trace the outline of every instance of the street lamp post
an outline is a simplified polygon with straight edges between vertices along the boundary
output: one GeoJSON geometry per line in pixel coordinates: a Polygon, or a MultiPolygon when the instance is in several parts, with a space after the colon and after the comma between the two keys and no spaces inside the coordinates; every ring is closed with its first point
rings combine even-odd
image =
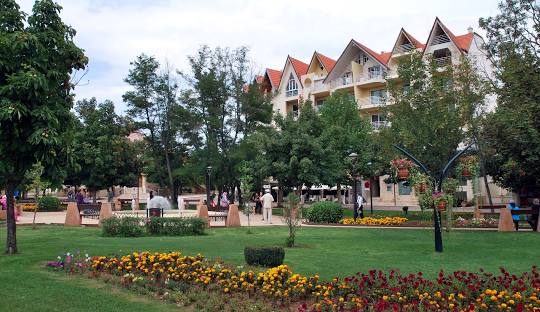
{"type": "Polygon", "coordinates": [[[369,169],[370,171],[369,176],[370,174],[370,182],[369,182],[370,187],[369,191],[370,195],[370,212],[372,216],[373,214],[373,184],[374,180],[372,177],[372,162],[368,162],[369,169]]]}
{"type": "Polygon", "coordinates": [[[210,183],[210,176],[212,168],[213,167],[209,166],[206,169],[206,191],[207,203],[207,207],[209,207],[211,206],[210,183]]]}
{"type": "Polygon", "coordinates": [[[355,222],[358,216],[358,209],[357,194],[357,190],[356,163],[358,155],[356,153],[352,152],[349,156],[350,159],[352,164],[352,168],[353,186],[353,204],[354,202],[353,209],[353,216],[355,222]]]}

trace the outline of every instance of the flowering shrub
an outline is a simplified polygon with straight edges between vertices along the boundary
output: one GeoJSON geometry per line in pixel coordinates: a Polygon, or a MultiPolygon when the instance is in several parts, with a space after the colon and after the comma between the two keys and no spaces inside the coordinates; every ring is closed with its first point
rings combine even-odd
{"type": "Polygon", "coordinates": [[[251,298],[265,298],[281,304],[298,304],[303,302],[298,310],[302,312],[311,311],[463,311],[540,311],[540,275],[536,267],[519,275],[511,274],[501,267],[500,274],[496,275],[482,271],[476,273],[457,271],[447,275],[442,270],[434,280],[425,279],[421,272],[405,275],[393,270],[387,273],[379,270],[373,270],[342,279],[336,278],[329,282],[321,282],[318,275],[306,276],[295,274],[284,264],[259,273],[232,268],[218,262],[212,262],[200,255],[194,256],[185,256],[178,252],[163,253],[135,252],[121,257],[109,257],[101,256],[92,258],[72,255],[68,253],[47,265],[58,271],[79,272],[91,271],[93,277],[102,274],[119,278],[124,286],[138,285],[152,289],[159,287],[169,290],[186,285],[219,292],[224,295],[234,294],[247,295],[251,298]]]}
{"type": "Polygon", "coordinates": [[[456,225],[466,227],[470,226],[471,227],[493,227],[498,225],[498,219],[492,218],[474,218],[468,219],[470,220],[460,217],[458,217],[455,222],[456,222],[456,225]]]}
{"type": "Polygon", "coordinates": [[[483,271],[479,274],[461,271],[446,275],[441,271],[435,281],[424,279],[421,273],[404,275],[396,271],[391,271],[387,274],[378,270],[371,270],[366,274],[358,273],[354,276],[341,280],[337,278],[327,284],[322,286],[320,291],[315,293],[316,301],[310,304],[303,304],[299,311],[474,311],[540,311],[540,302],[538,298],[540,290],[540,278],[537,268],[533,267],[530,272],[526,272],[519,276],[511,274],[501,268],[501,274],[497,276],[483,271]]]}
{"type": "Polygon", "coordinates": [[[347,225],[353,225],[351,224],[358,225],[399,225],[404,223],[408,221],[408,219],[403,217],[367,217],[363,218],[357,218],[355,223],[354,218],[346,218],[342,219],[339,223],[347,225]]]}

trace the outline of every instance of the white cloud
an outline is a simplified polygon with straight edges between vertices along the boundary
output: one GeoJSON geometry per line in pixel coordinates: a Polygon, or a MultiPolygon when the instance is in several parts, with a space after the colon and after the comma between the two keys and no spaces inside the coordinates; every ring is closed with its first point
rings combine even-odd
{"type": "MultiPolygon", "coordinates": [[[[86,52],[90,59],[88,79],[90,84],[76,88],[78,98],[96,96],[99,100],[113,99],[121,112],[125,107],[120,98],[128,88],[123,81],[129,69],[129,62],[142,52],[155,56],[162,61],[166,59],[180,69],[187,69],[187,55],[193,55],[200,45],[237,47],[244,44],[251,48],[251,56],[259,66],[281,69],[288,53],[308,63],[314,49],[336,59],[350,39],[354,38],[376,51],[391,49],[400,28],[403,27],[421,41],[425,41],[434,19],[437,15],[456,34],[463,34],[470,25],[478,31],[477,18],[497,14],[497,2],[493,0],[472,1],[468,0],[438,1],[421,0],[353,1],[287,1],[283,0],[265,1],[232,1],[114,0],[58,0],[63,7],[62,16],[65,22],[73,26],[78,32],[76,41],[86,52]]],[[[18,1],[25,12],[31,12],[32,0],[18,1]]]]}

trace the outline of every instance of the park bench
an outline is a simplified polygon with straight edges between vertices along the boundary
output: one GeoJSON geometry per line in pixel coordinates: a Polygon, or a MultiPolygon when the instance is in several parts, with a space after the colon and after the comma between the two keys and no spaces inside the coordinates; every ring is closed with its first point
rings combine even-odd
{"type": "Polygon", "coordinates": [[[500,214],[501,210],[501,209],[506,208],[506,204],[497,204],[493,205],[477,205],[475,208],[474,216],[478,218],[484,217],[485,214],[500,214]]]}
{"type": "Polygon", "coordinates": [[[101,203],[92,203],[88,204],[77,204],[77,207],[81,218],[85,217],[95,219],[99,219],[100,215],[101,207],[101,203]]]}
{"type": "Polygon", "coordinates": [[[164,209],[162,208],[147,208],[146,212],[146,216],[147,218],[154,217],[163,217],[164,215],[164,209]]]}
{"type": "Polygon", "coordinates": [[[226,223],[229,211],[229,209],[228,208],[224,208],[220,206],[212,207],[210,206],[208,209],[208,215],[209,219],[212,219],[216,221],[219,220],[224,220],[226,223]]]}
{"type": "Polygon", "coordinates": [[[518,210],[512,210],[510,211],[512,216],[520,216],[524,215],[527,217],[522,219],[520,218],[519,222],[527,222],[528,224],[528,220],[531,218],[532,214],[532,209],[530,208],[521,208],[518,210]]]}

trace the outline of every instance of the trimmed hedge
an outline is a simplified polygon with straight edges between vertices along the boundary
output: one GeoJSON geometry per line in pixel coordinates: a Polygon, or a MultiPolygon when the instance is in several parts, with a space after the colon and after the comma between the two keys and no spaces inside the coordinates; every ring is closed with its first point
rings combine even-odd
{"type": "Polygon", "coordinates": [[[275,267],[283,264],[285,252],[283,247],[245,247],[244,252],[245,260],[247,264],[252,265],[258,265],[268,267],[275,267]]]}
{"type": "Polygon", "coordinates": [[[206,221],[199,218],[164,218],[156,217],[148,219],[128,216],[119,218],[115,217],[104,220],[102,224],[102,235],[112,237],[136,237],[148,235],[158,235],[182,236],[193,235],[203,235],[206,227],[206,221]]]}
{"type": "Polygon", "coordinates": [[[44,211],[48,212],[53,211],[61,211],[61,201],[56,197],[49,196],[45,196],[38,199],[38,211],[44,211]]]}
{"type": "Polygon", "coordinates": [[[145,235],[144,227],[141,222],[145,221],[141,218],[135,217],[124,217],[120,218],[112,217],[114,218],[105,219],[102,223],[102,232],[103,236],[122,237],[137,237],[145,235]]]}
{"type": "Polygon", "coordinates": [[[319,202],[314,204],[308,209],[307,214],[307,218],[309,222],[316,223],[338,223],[343,217],[343,207],[339,203],[333,202],[319,202]]]}
{"type": "Polygon", "coordinates": [[[167,218],[153,217],[148,219],[145,225],[147,233],[150,235],[164,235],[177,236],[198,235],[202,235],[207,225],[205,220],[198,218],[167,218]]]}

